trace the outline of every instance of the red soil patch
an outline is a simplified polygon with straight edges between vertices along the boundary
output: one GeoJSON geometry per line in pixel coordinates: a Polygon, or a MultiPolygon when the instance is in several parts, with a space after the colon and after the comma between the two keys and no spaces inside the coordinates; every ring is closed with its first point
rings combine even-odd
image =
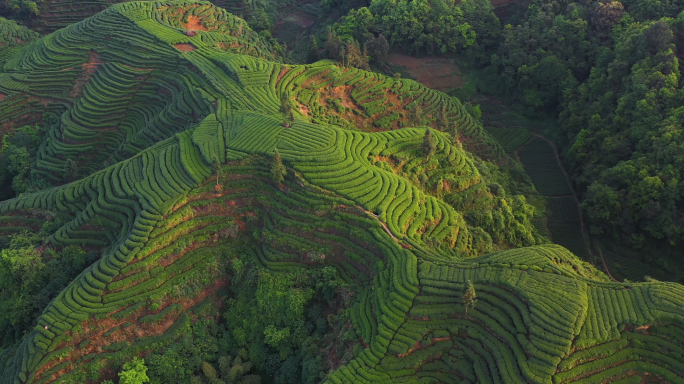
{"type": "Polygon", "coordinates": [[[82,323],[83,332],[76,335],[69,330],[68,334],[72,335],[72,339],[59,345],[56,349],[70,346],[74,348],[63,360],[54,360],[43,366],[36,372],[36,379],[40,378],[41,374],[64,360],[69,360],[77,363],[68,365],[59,371],[52,374],[51,378],[47,382],[53,381],[66,373],[76,369],[84,363],[76,361],[80,358],[90,353],[102,353],[105,346],[118,342],[125,341],[132,342],[137,339],[162,335],[175,323],[180,314],[210,296],[215,294],[230,283],[227,279],[219,279],[209,286],[205,288],[196,297],[171,300],[165,299],[159,310],[154,311],[144,308],[124,318],[118,319],[111,316],[100,320],[92,320],[82,323]],[[182,310],[173,312],[162,320],[158,322],[141,324],[137,320],[144,316],[157,313],[175,302],[182,306],[182,310]],[[87,339],[92,341],[84,348],[78,348],[79,343],[87,339]],[[126,328],[119,327],[127,322],[131,322],[135,325],[126,328]],[[119,328],[107,336],[102,335],[116,327],[119,328]]]}
{"type": "MultiPolygon", "coordinates": [[[[371,132],[384,131],[384,129],[373,126],[373,123],[385,115],[395,111],[399,112],[404,111],[404,105],[412,102],[409,99],[399,100],[396,94],[388,91],[383,97],[385,100],[384,105],[387,105],[384,115],[376,115],[367,117],[363,114],[355,114],[351,110],[363,111],[363,107],[356,103],[352,98],[351,94],[354,89],[362,89],[374,86],[377,83],[367,84],[360,88],[347,85],[335,87],[324,87],[318,90],[320,93],[319,102],[323,107],[328,106],[328,99],[340,99],[341,106],[351,109],[339,117],[345,120],[353,123],[362,130],[371,132]],[[388,106],[393,103],[393,106],[388,106]]],[[[303,88],[309,87],[314,83],[322,79],[322,77],[305,81],[303,88]]],[[[332,107],[325,113],[332,114],[338,114],[337,109],[332,107]]],[[[388,128],[393,129],[399,128],[397,120],[388,128]]]]}
{"type": "Polygon", "coordinates": [[[196,30],[204,31],[208,31],[207,27],[202,24],[200,18],[194,15],[190,15],[189,17],[188,15],[188,21],[187,23],[183,23],[181,24],[184,29],[198,31],[196,30]]]}
{"type": "Polygon", "coordinates": [[[421,345],[421,341],[419,340],[415,343],[413,347],[412,346],[406,354],[400,354],[396,355],[403,358],[408,356],[418,350],[424,349],[428,347],[432,346],[439,341],[450,340],[450,337],[444,337],[440,338],[433,338],[431,339],[430,344],[423,346],[421,345]]]}
{"type": "Polygon", "coordinates": [[[174,47],[180,51],[183,52],[190,52],[196,50],[196,48],[193,44],[187,43],[183,43],[179,44],[175,44],[174,47]]]}
{"type": "Polygon", "coordinates": [[[459,68],[451,59],[435,56],[429,56],[420,58],[394,53],[389,56],[388,62],[395,65],[406,67],[407,71],[419,82],[427,87],[438,90],[445,90],[457,87],[462,87],[463,81],[459,74],[459,68]]]}
{"type": "Polygon", "coordinates": [[[229,50],[242,47],[244,46],[237,42],[217,42],[216,44],[217,48],[224,50],[229,50]]]}
{"type": "Polygon", "coordinates": [[[0,101],[4,100],[7,96],[4,94],[0,93],[0,101]]]}
{"type": "Polygon", "coordinates": [[[379,219],[379,216],[370,211],[365,211],[367,214],[377,219],[380,223],[388,235],[396,242],[400,242],[390,231],[385,223],[379,219]]]}
{"type": "Polygon", "coordinates": [[[309,112],[309,110],[307,106],[305,105],[301,105],[300,103],[299,110],[302,114],[303,114],[308,117],[310,117],[309,112]]]}
{"type": "Polygon", "coordinates": [[[82,64],[82,72],[78,76],[71,91],[70,92],[68,98],[77,98],[81,96],[83,92],[83,89],[90,78],[96,71],[100,64],[102,64],[102,61],[97,53],[91,50],[88,55],[88,61],[82,64]]]}

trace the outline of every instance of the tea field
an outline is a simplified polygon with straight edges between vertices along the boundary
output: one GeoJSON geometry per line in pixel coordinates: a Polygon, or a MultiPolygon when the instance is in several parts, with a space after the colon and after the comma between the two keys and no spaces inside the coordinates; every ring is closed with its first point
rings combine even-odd
{"type": "Polygon", "coordinates": [[[392,78],[326,60],[308,65],[284,65],[271,47],[242,20],[206,1],[179,0],[123,2],[35,41],[11,54],[0,73],[0,122],[8,133],[22,124],[39,124],[42,134],[31,172],[45,179],[45,189],[0,202],[0,231],[4,236],[25,232],[48,233],[36,253],[76,245],[98,254],[43,310],[17,345],[3,345],[1,384],[96,382],[88,376],[95,366],[107,371],[107,363],[147,355],[152,348],[168,348],[207,313],[201,311],[237,279],[240,262],[254,263],[260,274],[291,277],[294,270],[333,272],[344,282],[346,309],[319,315],[323,324],[343,323],[341,339],[349,352],[327,362],[324,383],[591,383],[684,382],[684,286],[667,282],[617,283],[578,257],[577,234],[564,224],[577,222],[569,185],[554,172],[553,149],[539,138],[511,138],[537,190],[551,200],[551,236],[559,245],[546,243],[523,214],[525,198],[508,196],[501,186],[495,193],[482,164],[509,164],[512,145],[502,145],[455,99],[410,80],[392,78]],[[477,225],[457,207],[474,195],[479,208],[492,214],[491,224],[477,225]],[[466,312],[461,296],[469,282],[477,290],[478,304],[466,312]],[[442,112],[458,135],[436,130],[442,112]],[[42,223],[58,215],[62,220],[47,232],[42,223]],[[483,241],[495,252],[482,252],[483,241]]]}

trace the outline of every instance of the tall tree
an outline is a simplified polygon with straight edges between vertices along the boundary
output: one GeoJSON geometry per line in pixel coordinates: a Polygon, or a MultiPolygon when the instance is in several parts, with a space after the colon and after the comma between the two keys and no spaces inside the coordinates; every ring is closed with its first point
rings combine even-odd
{"type": "Polygon", "coordinates": [[[389,44],[383,34],[380,35],[367,43],[366,44],[368,54],[371,60],[376,63],[380,63],[386,60],[388,55],[389,49],[389,44]]]}
{"type": "Polygon", "coordinates": [[[286,169],[282,161],[281,157],[277,151],[274,151],[272,164],[271,171],[273,181],[277,183],[281,183],[284,181],[284,177],[287,173],[286,169]]]}
{"type": "Polygon", "coordinates": [[[309,63],[313,63],[317,61],[318,61],[319,57],[318,49],[319,49],[317,40],[314,34],[310,36],[309,46],[308,59],[309,63]]]}
{"type": "Polygon", "coordinates": [[[120,379],[119,382],[121,384],[141,384],[148,383],[150,380],[147,375],[147,368],[144,363],[144,359],[140,359],[135,357],[132,362],[125,363],[123,367],[123,371],[118,374],[120,379]]]}
{"type": "Polygon", "coordinates": [[[358,68],[366,70],[370,70],[367,53],[365,46],[362,51],[359,44],[356,40],[353,39],[346,43],[346,47],[344,55],[344,59],[343,63],[347,66],[358,68]]]}
{"type": "Polygon", "coordinates": [[[455,144],[459,143],[460,137],[458,130],[458,126],[456,122],[452,122],[450,125],[450,132],[452,139],[452,144],[457,145],[455,144]]]}
{"type": "Polygon", "coordinates": [[[448,129],[448,120],[447,115],[446,104],[442,103],[441,106],[439,113],[437,117],[436,126],[437,129],[442,132],[446,132],[448,129]]]}
{"type": "Polygon", "coordinates": [[[294,120],[294,111],[291,102],[291,97],[288,92],[284,92],[281,97],[281,104],[280,111],[283,115],[285,119],[285,126],[288,127],[294,120]]]}
{"type": "Polygon", "coordinates": [[[341,49],[343,45],[341,40],[335,31],[331,27],[328,31],[327,38],[325,46],[327,53],[328,58],[337,61],[342,61],[342,57],[340,54],[341,49]]]}
{"type": "Polygon", "coordinates": [[[477,302],[477,297],[476,292],[474,286],[470,280],[466,280],[466,283],[464,287],[464,291],[461,298],[465,308],[465,317],[467,318],[468,309],[474,309],[477,302]]]}
{"type": "Polygon", "coordinates": [[[74,181],[77,177],[78,171],[78,167],[77,163],[73,160],[68,158],[65,164],[64,173],[63,175],[65,180],[70,181],[74,181]]]}
{"type": "Polygon", "coordinates": [[[427,128],[423,141],[422,146],[422,148],[424,152],[428,158],[434,154],[436,150],[436,144],[434,138],[432,134],[431,129],[427,128]]]}
{"type": "Polygon", "coordinates": [[[624,14],[624,7],[619,1],[601,0],[596,6],[591,19],[592,25],[598,30],[604,32],[609,31],[617,24],[624,14]]]}
{"type": "Polygon", "coordinates": [[[409,124],[413,126],[418,126],[422,124],[423,117],[422,114],[422,108],[418,105],[416,105],[413,109],[409,111],[409,124]]]}
{"type": "Polygon", "coordinates": [[[214,173],[216,174],[216,189],[218,189],[219,185],[219,180],[221,168],[221,165],[219,159],[216,157],[214,157],[212,164],[212,168],[214,173]]]}

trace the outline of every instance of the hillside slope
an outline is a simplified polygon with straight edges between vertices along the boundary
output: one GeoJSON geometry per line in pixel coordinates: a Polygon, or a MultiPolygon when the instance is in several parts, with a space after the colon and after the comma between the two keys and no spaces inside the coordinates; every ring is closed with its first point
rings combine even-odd
{"type": "Polygon", "coordinates": [[[26,27],[17,25],[16,22],[0,17],[0,64],[4,63],[8,58],[17,52],[22,45],[38,39],[40,35],[26,27]]]}
{"type": "Polygon", "coordinates": [[[459,101],[408,80],[398,80],[324,61],[305,66],[279,65],[267,46],[240,20],[205,2],[183,0],[171,2],[133,2],[115,5],[93,17],[30,44],[9,59],[0,76],[0,120],[9,123],[16,111],[32,108],[44,133],[32,170],[53,186],[0,203],[2,234],[36,231],[44,240],[32,253],[47,258],[69,246],[79,246],[99,256],[46,306],[3,369],[0,383],[86,382],[85,372],[103,361],[141,354],[174,338],[202,315],[195,307],[238,278],[237,274],[224,274],[219,266],[241,260],[257,265],[260,271],[282,276],[298,268],[313,271],[332,267],[348,287],[347,307],[327,317],[345,322],[343,341],[354,357],[329,362],[326,383],[520,382],[547,383],[623,381],[654,377],[673,383],[684,382],[684,286],[670,283],[614,283],[560,246],[541,244],[523,211],[527,203],[489,185],[480,156],[505,165],[509,160],[502,149],[464,110],[459,101]],[[437,126],[442,115],[457,129],[459,139],[431,129],[435,152],[426,157],[422,145],[429,126],[406,127],[407,116],[420,114],[420,122],[437,126]],[[460,297],[467,280],[474,284],[480,300],[466,315],[460,297]],[[281,155],[288,172],[282,183],[274,181],[269,167],[275,150],[281,155]],[[477,210],[489,213],[476,221],[461,207],[477,195],[477,210]],[[504,249],[517,244],[529,247],[486,253],[495,246],[504,249]],[[78,163],[77,175],[69,174],[68,160],[78,163]]]}

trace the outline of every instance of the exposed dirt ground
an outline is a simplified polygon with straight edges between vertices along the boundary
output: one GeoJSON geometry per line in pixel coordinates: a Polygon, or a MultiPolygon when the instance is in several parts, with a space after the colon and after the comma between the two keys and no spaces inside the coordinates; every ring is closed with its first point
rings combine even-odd
{"type": "Polygon", "coordinates": [[[427,87],[434,89],[443,91],[451,88],[462,87],[463,81],[460,75],[460,71],[453,59],[435,56],[429,56],[418,58],[398,53],[394,53],[389,56],[387,61],[392,64],[405,67],[407,71],[418,81],[427,87]]]}
{"type": "Polygon", "coordinates": [[[207,27],[206,27],[201,23],[201,19],[198,17],[194,15],[190,15],[189,17],[188,15],[188,23],[182,23],[182,27],[187,30],[204,31],[208,31],[207,27]]]}
{"type": "Polygon", "coordinates": [[[190,52],[196,50],[196,48],[193,44],[187,43],[183,43],[179,44],[175,44],[174,47],[180,51],[185,52],[190,52]]]}
{"type": "Polygon", "coordinates": [[[103,62],[97,53],[91,50],[88,55],[88,61],[82,64],[82,71],[79,75],[72,89],[69,94],[69,98],[77,98],[81,96],[84,88],[86,84],[92,75],[96,72],[98,68],[103,62]]]}

